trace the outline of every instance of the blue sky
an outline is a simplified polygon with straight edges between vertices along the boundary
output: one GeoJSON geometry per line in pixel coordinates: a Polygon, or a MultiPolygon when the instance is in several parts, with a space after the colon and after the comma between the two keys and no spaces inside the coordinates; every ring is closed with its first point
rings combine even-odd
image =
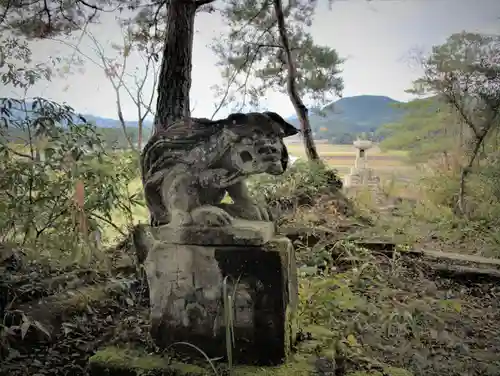
{"type": "MultiPolygon", "coordinates": [[[[344,96],[367,94],[384,95],[400,100],[407,100],[411,98],[404,91],[419,74],[419,69],[408,62],[409,51],[416,48],[427,50],[433,45],[444,42],[450,34],[464,30],[491,33],[500,32],[500,0],[375,0],[368,2],[361,0],[335,0],[330,10],[325,3],[319,6],[311,31],[316,43],[336,48],[340,56],[347,58],[342,73],[345,83],[344,96]]],[[[65,101],[81,112],[106,117],[116,118],[116,97],[112,87],[105,77],[101,68],[88,61],[84,67],[84,71],[64,78],[54,78],[51,82],[39,84],[28,91],[29,96],[44,96],[60,102],[65,101]]],[[[193,80],[191,96],[194,116],[210,117],[214,107],[214,97],[211,87],[221,81],[216,65],[216,58],[207,46],[222,32],[224,26],[221,19],[215,14],[201,14],[197,16],[193,58],[193,80]]],[[[121,42],[121,32],[112,15],[106,15],[100,25],[91,26],[90,31],[106,48],[106,53],[113,56],[110,42],[121,42]]],[[[49,56],[63,55],[68,56],[73,52],[70,48],[54,41],[45,41],[32,44],[35,59],[42,61],[49,56]]],[[[268,109],[287,116],[294,112],[287,96],[270,92],[264,103],[268,109]]],[[[123,101],[124,117],[129,120],[136,120],[136,106],[124,96],[123,101]]],[[[95,57],[90,41],[84,39],[79,46],[86,55],[95,57]]],[[[141,75],[141,63],[137,56],[131,55],[128,64],[132,68],[137,67],[141,75]]],[[[0,88],[0,96],[22,95],[10,88],[0,88]]],[[[152,94],[153,88],[150,79],[144,90],[152,94]]]]}

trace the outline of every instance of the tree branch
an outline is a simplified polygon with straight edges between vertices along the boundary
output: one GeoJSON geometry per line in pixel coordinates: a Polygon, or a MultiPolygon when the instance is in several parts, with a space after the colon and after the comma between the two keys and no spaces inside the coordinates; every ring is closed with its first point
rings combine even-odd
{"type": "Polygon", "coordinates": [[[5,8],[3,13],[1,17],[0,18],[0,24],[1,26],[6,18],[6,17],[11,5],[11,0],[7,0],[7,3],[5,4],[5,8]]]}
{"type": "MultiPolygon", "coordinates": [[[[127,129],[125,120],[123,116],[121,90],[123,89],[137,108],[139,131],[141,133],[144,120],[152,111],[152,104],[155,92],[153,88],[150,96],[147,101],[143,99],[143,91],[146,81],[150,75],[153,77],[153,87],[156,87],[157,77],[155,66],[154,52],[154,48],[143,53],[142,49],[138,49],[141,58],[145,65],[145,70],[140,77],[136,74],[127,73],[127,62],[130,51],[122,51],[122,59],[120,60],[119,71],[116,71],[118,66],[110,59],[105,56],[104,48],[94,35],[88,32],[86,34],[95,46],[94,50],[100,61],[96,61],[91,57],[83,53],[79,48],[65,41],[55,39],[59,42],[71,46],[77,52],[89,60],[104,71],[115,92],[118,118],[128,144],[132,150],[137,151],[132,139],[127,129]],[[132,78],[135,85],[133,90],[125,83],[125,77],[132,78]],[[144,106],[144,112],[141,110],[144,106]]],[[[127,38],[128,34],[124,34],[124,49],[132,49],[130,42],[127,38]]],[[[142,138],[140,133],[139,145],[142,143],[142,138]]]]}
{"type": "Polygon", "coordinates": [[[308,112],[299,95],[296,84],[297,73],[288,38],[286,28],[282,4],[281,0],[273,0],[278,26],[279,38],[285,52],[285,58],[288,70],[287,77],[287,91],[300,121],[303,134],[306,152],[309,160],[320,161],[320,159],[311,136],[311,129],[308,116],[308,112]]]}
{"type": "Polygon", "coordinates": [[[95,213],[90,213],[90,216],[102,221],[114,228],[117,231],[123,236],[124,236],[128,235],[119,227],[112,222],[107,219],[106,218],[95,213]]]}
{"type": "MultiPolygon", "coordinates": [[[[241,108],[245,107],[247,92],[247,85],[253,65],[257,58],[260,49],[266,47],[271,47],[259,42],[267,32],[268,33],[276,24],[277,22],[274,18],[271,23],[259,35],[256,42],[248,43],[254,45],[254,50],[247,49],[246,53],[245,60],[233,73],[229,79],[223,97],[215,109],[211,117],[212,120],[225,103],[230,91],[231,87],[240,73],[246,69],[247,69],[244,82],[237,88],[237,91],[244,90],[241,108]]],[[[245,27],[251,24],[251,22],[257,18],[270,4],[268,1],[265,1],[259,11],[254,15],[242,26],[236,31],[236,35],[242,32],[245,27]]],[[[284,48],[281,45],[273,45],[272,47],[284,48]]]]}

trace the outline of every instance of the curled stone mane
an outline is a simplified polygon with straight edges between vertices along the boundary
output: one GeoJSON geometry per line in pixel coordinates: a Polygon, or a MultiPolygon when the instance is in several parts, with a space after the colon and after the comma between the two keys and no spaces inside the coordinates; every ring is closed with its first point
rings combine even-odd
{"type": "Polygon", "coordinates": [[[185,121],[178,121],[167,128],[155,133],[147,142],[142,152],[142,160],[141,165],[143,180],[146,180],[158,171],[168,168],[183,160],[187,153],[195,147],[207,143],[212,137],[220,135],[227,124],[227,119],[214,121],[204,118],[191,118],[187,124],[185,121]]]}

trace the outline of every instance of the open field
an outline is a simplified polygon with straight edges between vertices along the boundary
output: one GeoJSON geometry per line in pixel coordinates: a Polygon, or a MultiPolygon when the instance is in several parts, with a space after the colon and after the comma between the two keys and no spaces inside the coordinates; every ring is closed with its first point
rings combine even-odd
{"type": "MultiPolygon", "coordinates": [[[[323,156],[333,156],[342,155],[355,157],[356,153],[356,149],[351,145],[322,144],[317,144],[316,148],[319,154],[323,156]]],[[[406,157],[406,152],[402,151],[398,151],[382,152],[379,147],[375,145],[368,152],[368,156],[395,157],[406,157]]],[[[297,156],[305,156],[304,145],[301,143],[294,143],[292,144],[287,144],[287,147],[290,153],[291,154],[297,156]]]]}
{"type": "MultiPolygon", "coordinates": [[[[376,174],[382,178],[394,176],[402,178],[407,178],[415,175],[415,167],[407,163],[405,152],[399,151],[382,152],[377,145],[367,151],[368,165],[370,168],[374,169],[376,174]]],[[[337,170],[341,176],[349,173],[350,168],[354,166],[357,150],[351,145],[317,144],[316,148],[322,159],[326,161],[328,165],[337,170]]],[[[305,152],[303,144],[287,144],[290,155],[305,159],[305,152]]]]}
{"type": "MultiPolygon", "coordinates": [[[[376,174],[384,181],[394,178],[405,181],[414,176],[415,176],[415,167],[406,163],[404,152],[383,152],[376,146],[367,151],[369,167],[374,169],[376,174]]],[[[318,144],[317,149],[321,156],[331,168],[335,169],[341,177],[346,175],[354,165],[356,154],[356,150],[353,146],[349,145],[318,144]]],[[[148,211],[146,207],[138,205],[131,207],[133,217],[135,222],[148,222],[148,211]]],[[[103,240],[111,241],[111,243],[121,236],[117,230],[107,225],[103,225],[105,229],[103,240]]],[[[304,146],[300,143],[287,145],[290,155],[305,158],[304,146]]],[[[140,175],[130,183],[129,190],[130,194],[142,191],[142,185],[140,175]]],[[[127,227],[127,219],[122,215],[116,215],[113,219],[114,224],[118,227],[123,228],[127,227]]],[[[29,148],[21,145],[11,144],[12,149],[26,154],[30,153],[29,148]]]]}

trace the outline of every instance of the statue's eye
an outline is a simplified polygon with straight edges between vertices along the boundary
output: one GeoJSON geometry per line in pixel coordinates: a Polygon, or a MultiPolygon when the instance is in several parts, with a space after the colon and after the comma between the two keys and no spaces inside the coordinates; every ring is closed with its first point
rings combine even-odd
{"type": "Polygon", "coordinates": [[[240,157],[243,162],[246,163],[252,161],[253,159],[252,155],[247,151],[244,151],[240,153],[240,157]]]}

